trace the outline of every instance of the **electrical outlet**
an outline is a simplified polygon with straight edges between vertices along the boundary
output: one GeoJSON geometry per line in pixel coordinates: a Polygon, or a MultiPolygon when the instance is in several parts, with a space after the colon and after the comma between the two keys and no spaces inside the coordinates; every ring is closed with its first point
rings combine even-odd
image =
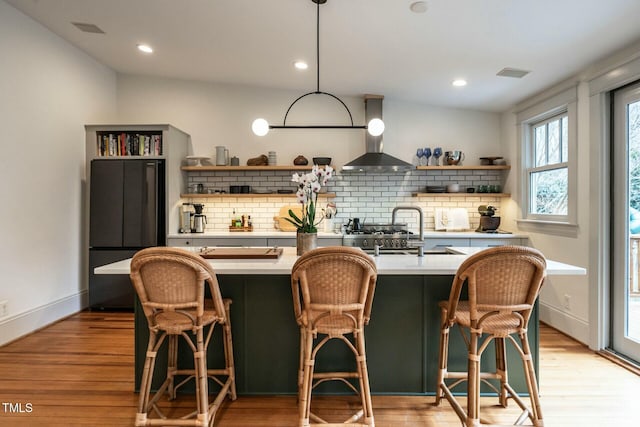
{"type": "Polygon", "coordinates": [[[2,300],[4,301],[0,301],[0,318],[4,317],[8,315],[8,308],[7,310],[8,301],[6,300],[2,300]]]}
{"type": "Polygon", "coordinates": [[[566,310],[570,310],[571,308],[571,299],[570,295],[566,294],[564,296],[564,301],[563,305],[566,310]]]}

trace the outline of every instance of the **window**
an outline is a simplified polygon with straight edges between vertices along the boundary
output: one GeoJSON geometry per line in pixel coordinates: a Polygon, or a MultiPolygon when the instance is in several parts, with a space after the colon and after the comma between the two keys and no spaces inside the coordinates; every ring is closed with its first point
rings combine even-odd
{"type": "Polygon", "coordinates": [[[528,165],[527,171],[529,187],[529,214],[536,215],[568,215],[568,117],[565,113],[530,126],[533,153],[532,158],[533,162],[528,165]]]}
{"type": "Polygon", "coordinates": [[[576,225],[577,186],[576,182],[577,120],[577,91],[575,86],[553,96],[518,113],[517,120],[521,128],[520,137],[522,160],[521,198],[522,218],[518,221],[521,225],[528,223],[533,225],[538,224],[542,227],[576,225]]]}

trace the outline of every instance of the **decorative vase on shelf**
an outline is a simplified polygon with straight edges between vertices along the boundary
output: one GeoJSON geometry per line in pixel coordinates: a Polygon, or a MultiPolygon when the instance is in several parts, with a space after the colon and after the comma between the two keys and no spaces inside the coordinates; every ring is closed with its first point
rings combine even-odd
{"type": "Polygon", "coordinates": [[[317,248],[317,233],[310,233],[302,232],[298,231],[296,235],[296,241],[297,255],[299,256],[304,254],[304,253],[317,248]]]}

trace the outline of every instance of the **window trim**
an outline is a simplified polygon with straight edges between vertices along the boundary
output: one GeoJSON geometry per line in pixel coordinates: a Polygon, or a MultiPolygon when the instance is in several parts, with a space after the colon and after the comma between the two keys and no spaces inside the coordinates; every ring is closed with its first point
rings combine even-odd
{"type": "Polygon", "coordinates": [[[519,144],[521,152],[520,196],[521,212],[521,217],[515,220],[519,226],[542,232],[556,233],[559,227],[568,226],[567,232],[575,232],[577,225],[577,130],[577,84],[542,101],[517,112],[517,124],[520,129],[519,134],[519,144]],[[568,122],[568,158],[566,162],[554,164],[553,169],[558,168],[565,163],[568,170],[568,190],[567,215],[556,215],[530,214],[530,174],[532,170],[537,169],[530,166],[533,162],[534,145],[533,138],[533,127],[556,116],[567,114],[568,122]]]}
{"type": "MultiPolygon", "coordinates": [[[[536,149],[535,132],[536,128],[554,121],[566,117],[570,123],[569,115],[567,110],[563,110],[554,114],[527,124],[528,130],[528,136],[525,149],[526,153],[525,160],[523,164],[523,177],[525,181],[525,188],[523,193],[526,201],[523,205],[524,209],[523,216],[525,219],[544,222],[568,222],[568,215],[560,215],[531,213],[532,207],[531,198],[532,178],[535,173],[563,169],[567,169],[567,174],[569,174],[569,163],[568,159],[562,162],[547,164],[543,166],[535,166],[536,160],[536,149]]],[[[567,152],[571,152],[570,146],[567,152]]],[[[548,145],[547,147],[547,158],[548,156],[548,145]]],[[[563,147],[560,147],[561,152],[563,147]]],[[[570,204],[568,199],[567,204],[570,204]]],[[[546,140],[548,141],[548,134],[546,140]]]]}

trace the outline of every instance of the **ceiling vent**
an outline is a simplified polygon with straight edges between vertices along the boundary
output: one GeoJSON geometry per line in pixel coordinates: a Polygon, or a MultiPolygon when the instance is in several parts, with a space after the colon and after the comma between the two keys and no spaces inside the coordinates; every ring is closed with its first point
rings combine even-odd
{"type": "Polygon", "coordinates": [[[72,22],[72,24],[80,30],[87,33],[104,34],[105,34],[105,32],[97,26],[93,24],[86,23],[72,22]]]}
{"type": "Polygon", "coordinates": [[[521,78],[530,73],[530,71],[523,70],[512,68],[508,68],[508,67],[501,70],[496,74],[497,76],[506,77],[517,78],[521,78]]]}

